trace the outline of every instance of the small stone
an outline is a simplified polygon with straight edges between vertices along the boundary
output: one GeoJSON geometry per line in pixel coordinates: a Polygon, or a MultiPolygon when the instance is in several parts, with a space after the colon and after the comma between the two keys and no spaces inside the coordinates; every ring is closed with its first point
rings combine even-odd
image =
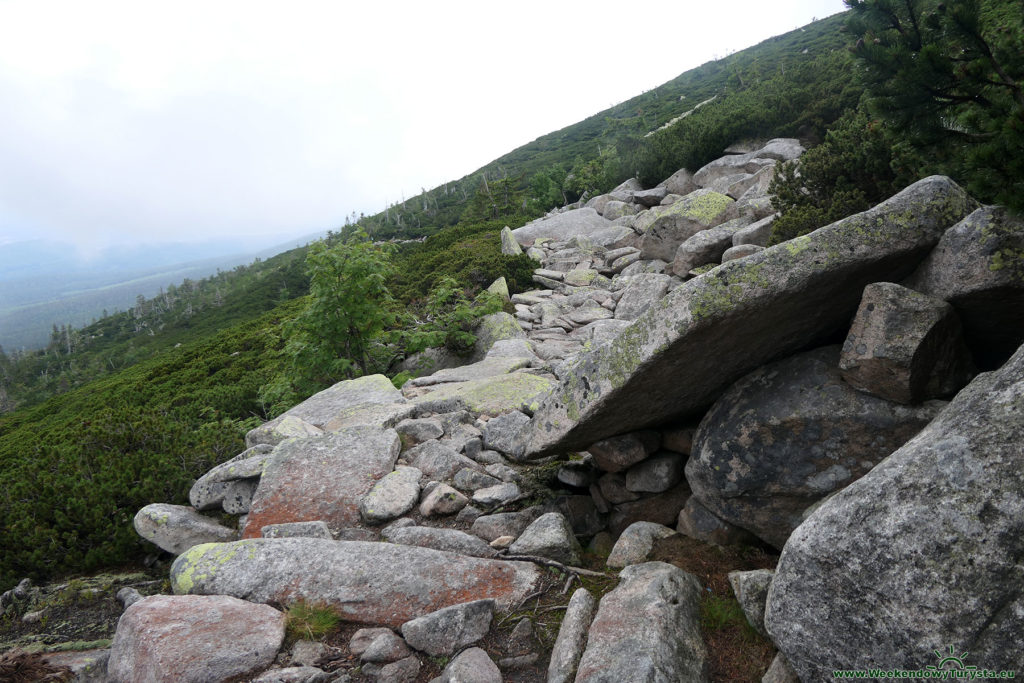
{"type": "Polygon", "coordinates": [[[768,593],[774,574],[773,570],[761,569],[748,571],[733,571],[728,573],[728,580],[739,603],[750,625],[762,635],[768,637],[764,622],[765,610],[768,593]]]}
{"type": "Polygon", "coordinates": [[[585,646],[589,627],[593,618],[596,602],[592,595],[584,588],[579,588],[573,594],[570,600],[551,654],[547,675],[547,683],[571,683],[585,646]]]}
{"type": "Polygon", "coordinates": [[[369,524],[380,524],[399,517],[415,507],[420,495],[420,482],[422,478],[422,471],[412,467],[398,466],[395,470],[378,481],[362,499],[359,508],[362,519],[369,524]]]}
{"type": "Polygon", "coordinates": [[[259,482],[259,478],[249,478],[236,480],[228,483],[224,491],[224,497],[222,503],[223,510],[229,514],[245,514],[249,512],[253,497],[259,482]]]}
{"type": "Polygon", "coordinates": [[[607,566],[615,568],[621,568],[631,565],[645,562],[653,547],[654,541],[660,539],[675,535],[676,531],[663,525],[642,521],[633,523],[624,530],[615,544],[607,560],[607,566]]]}
{"type": "Polygon", "coordinates": [[[480,516],[473,522],[470,532],[488,542],[505,535],[517,536],[542,514],[543,510],[538,505],[521,511],[480,516]]]}
{"type": "Polygon", "coordinates": [[[126,586],[119,590],[116,595],[117,600],[122,603],[123,607],[127,608],[144,597],[135,588],[126,586]]]}
{"type": "Polygon", "coordinates": [[[303,537],[332,539],[332,535],[325,521],[320,520],[316,521],[294,522],[266,525],[261,530],[261,537],[266,538],[280,538],[303,537]]]}
{"type": "Polygon", "coordinates": [[[403,639],[388,629],[387,633],[380,633],[361,654],[361,660],[366,662],[381,663],[390,663],[409,656],[411,652],[403,639]]]}
{"type": "Polygon", "coordinates": [[[496,486],[502,483],[500,479],[469,468],[463,468],[457,472],[453,480],[454,487],[463,491],[476,491],[480,489],[496,486]]]}
{"type": "Polygon", "coordinates": [[[251,683],[326,683],[333,680],[334,674],[328,673],[318,668],[308,666],[270,669],[251,681],[251,683]]]}
{"type": "Polygon", "coordinates": [[[332,652],[332,648],[324,643],[310,640],[299,640],[292,646],[290,663],[292,666],[305,667],[315,667],[318,661],[332,652]]]}
{"type": "Polygon", "coordinates": [[[626,472],[625,485],[627,490],[638,493],[658,493],[668,490],[680,482],[683,478],[684,460],[678,454],[665,452],[655,455],[633,466],[626,472]]]}
{"type": "Polygon", "coordinates": [[[482,639],[489,631],[495,607],[495,601],[491,599],[484,599],[444,608],[404,623],[400,629],[407,643],[415,649],[434,656],[449,655],[482,639]]]}
{"type": "Polygon", "coordinates": [[[395,430],[399,435],[404,449],[411,448],[424,442],[441,438],[444,434],[444,429],[441,421],[433,418],[421,418],[417,419],[404,419],[395,426],[395,430]]]}
{"type": "Polygon", "coordinates": [[[417,657],[413,656],[409,656],[394,662],[384,665],[377,674],[376,679],[377,683],[412,683],[417,679],[421,665],[417,657]]]}
{"type": "Polygon", "coordinates": [[[491,507],[508,503],[519,498],[521,494],[519,487],[514,483],[508,482],[478,490],[473,495],[472,500],[475,504],[491,507]]]}
{"type": "Polygon", "coordinates": [[[446,666],[441,675],[429,683],[503,683],[500,671],[484,650],[475,647],[463,651],[446,666]]]}
{"type": "Polygon", "coordinates": [[[430,517],[454,514],[464,508],[470,502],[467,497],[449,485],[441,483],[437,485],[428,493],[424,496],[419,509],[423,516],[430,517]]]}
{"type": "Polygon", "coordinates": [[[372,627],[357,630],[352,636],[349,643],[349,650],[353,655],[360,656],[364,653],[377,638],[387,634],[395,635],[391,629],[383,627],[372,627]]]}
{"type": "Polygon", "coordinates": [[[572,531],[570,524],[563,514],[555,512],[543,514],[527,527],[509,549],[511,555],[535,555],[549,558],[566,564],[575,565],[579,564],[582,550],[572,531]]]}
{"type": "Polygon", "coordinates": [[[237,538],[237,533],[200,514],[189,507],[169,504],[150,504],[141,509],[134,518],[134,526],[139,535],[166,551],[176,555],[180,554],[192,547],[204,543],[233,541],[237,538]]]}
{"type": "Polygon", "coordinates": [[[660,434],[656,432],[646,431],[632,433],[608,438],[592,444],[587,450],[591,453],[595,466],[606,472],[619,472],[643,460],[656,450],[660,444],[660,434]]]}
{"type": "Polygon", "coordinates": [[[497,549],[503,549],[507,548],[515,541],[515,537],[510,535],[505,535],[497,538],[490,542],[490,547],[497,549]]]}

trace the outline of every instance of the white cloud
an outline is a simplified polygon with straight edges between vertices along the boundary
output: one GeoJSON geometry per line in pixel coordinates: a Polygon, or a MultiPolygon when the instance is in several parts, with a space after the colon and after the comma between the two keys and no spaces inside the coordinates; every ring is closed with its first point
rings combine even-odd
{"type": "Polygon", "coordinates": [[[458,177],[527,142],[655,86],[703,62],[843,9],[841,1],[680,3],[541,2],[493,3],[471,2],[283,3],[257,2],[0,2],[0,240],[27,233],[70,236],[93,243],[146,237],[195,238],[220,234],[277,233],[283,236],[338,226],[350,211],[377,212],[386,203],[458,177]]]}

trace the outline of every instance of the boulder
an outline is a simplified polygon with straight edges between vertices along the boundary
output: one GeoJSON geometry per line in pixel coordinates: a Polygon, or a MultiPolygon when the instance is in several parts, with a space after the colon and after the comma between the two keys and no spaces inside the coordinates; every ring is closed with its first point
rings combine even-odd
{"type": "Polygon", "coordinates": [[[634,465],[627,470],[625,476],[625,485],[627,490],[638,493],[661,493],[675,486],[683,479],[685,459],[676,453],[668,452],[660,452],[634,465]]]}
{"type": "Polygon", "coordinates": [[[744,177],[749,178],[766,167],[774,167],[777,161],[757,156],[757,152],[740,155],[730,155],[719,158],[709,163],[694,173],[694,181],[700,187],[707,189],[713,187],[721,187],[723,181],[744,177]]]}
{"type": "Polygon", "coordinates": [[[360,656],[361,662],[388,663],[397,661],[411,655],[411,651],[403,639],[389,629],[387,629],[372,640],[368,646],[364,649],[360,656]]]}
{"type": "Polygon", "coordinates": [[[335,432],[316,437],[281,443],[275,452],[276,458],[267,467],[254,497],[243,534],[244,538],[259,538],[263,526],[285,522],[321,520],[333,527],[355,526],[360,520],[359,503],[376,481],[392,471],[400,451],[400,440],[395,430],[376,427],[347,427],[335,432]]]}
{"type": "Polygon", "coordinates": [[[632,523],[624,530],[615,543],[607,559],[606,563],[609,567],[620,568],[645,562],[653,547],[654,541],[674,535],[678,532],[666,526],[650,522],[641,522],[632,523]]]}
{"type": "Polygon", "coordinates": [[[948,178],[932,176],[915,184],[876,207],[744,259],[722,264],[711,274],[687,281],[660,300],[610,343],[579,355],[556,390],[536,409],[528,457],[581,448],[609,436],[699,415],[735,380],[764,363],[822,341],[845,327],[857,308],[864,285],[880,280],[899,278],[912,271],[945,230],[976,207],[974,200],[948,178]]]}
{"type": "Polygon", "coordinates": [[[450,606],[408,621],[401,625],[402,635],[410,646],[429,655],[435,656],[450,655],[459,650],[478,641],[488,634],[495,609],[495,601],[491,599],[484,599],[450,606]]]}
{"type": "Polygon", "coordinates": [[[261,528],[261,538],[281,538],[302,537],[331,539],[332,535],[326,523],[322,521],[307,521],[267,525],[261,528]]]}
{"type": "Polygon", "coordinates": [[[547,674],[547,683],[572,683],[580,659],[585,647],[589,627],[593,618],[596,602],[587,589],[579,588],[573,594],[569,602],[551,653],[547,674]]]}
{"type": "Polygon", "coordinates": [[[525,440],[521,433],[530,423],[530,417],[519,411],[511,411],[488,421],[482,431],[485,448],[498,451],[516,459],[522,458],[525,440]]]}
{"type": "Polygon", "coordinates": [[[521,357],[493,357],[459,367],[439,370],[432,375],[410,379],[403,387],[403,393],[409,397],[409,387],[423,387],[452,382],[464,382],[492,377],[509,373],[529,365],[529,358],[521,357]]]}
{"type": "Polygon", "coordinates": [[[634,501],[621,503],[614,506],[608,520],[609,531],[616,537],[622,533],[628,526],[638,521],[648,521],[667,526],[671,526],[676,523],[679,513],[691,495],[690,489],[686,482],[682,481],[675,487],[665,492],[642,498],[634,501]]]}
{"type": "Polygon", "coordinates": [[[551,380],[526,373],[514,373],[469,381],[443,384],[428,388],[429,392],[414,398],[413,402],[423,410],[438,412],[457,410],[467,410],[476,414],[498,415],[514,410],[523,410],[532,413],[555,385],[551,380]]]}
{"type": "Polygon", "coordinates": [[[421,472],[427,481],[442,481],[450,479],[462,468],[479,469],[477,463],[444,443],[436,441],[428,441],[414,447],[405,453],[405,459],[415,468],[421,472]]]}
{"type": "Polygon", "coordinates": [[[929,399],[951,395],[968,383],[970,368],[970,357],[963,340],[959,319],[951,306],[945,302],[892,283],[874,283],[867,286],[841,353],[839,366],[846,382],[857,388],[877,396],[901,403],[916,403],[929,399]]]}
{"type": "Polygon", "coordinates": [[[678,532],[692,538],[720,546],[752,544],[756,539],[750,532],[727,522],[723,520],[706,508],[695,496],[691,496],[679,512],[676,527],[678,532]]]}
{"type": "Polygon", "coordinates": [[[608,438],[592,444],[587,449],[592,456],[594,466],[606,472],[620,472],[645,459],[660,446],[660,434],[653,431],[642,431],[608,438]]]}
{"type": "Polygon", "coordinates": [[[680,169],[674,173],[662,183],[666,191],[666,196],[672,194],[682,196],[688,195],[699,188],[693,180],[693,174],[686,169],[680,169]]]}
{"type": "Polygon", "coordinates": [[[224,491],[224,498],[222,502],[222,509],[229,514],[238,515],[246,514],[249,512],[252,500],[259,481],[257,478],[235,480],[228,483],[224,491]]]}
{"type": "Polygon", "coordinates": [[[740,229],[733,234],[733,246],[740,246],[745,245],[754,246],[767,247],[770,238],[772,227],[779,214],[772,214],[740,229]]]}
{"type": "MultiPolygon", "coordinates": [[[[649,190],[638,191],[633,194],[633,201],[638,204],[644,207],[649,208],[659,205],[668,193],[667,186],[660,186],[649,190]]],[[[697,187],[693,187],[688,191],[693,191],[697,187]]]]}
{"type": "Polygon", "coordinates": [[[623,681],[649,681],[698,682],[707,680],[705,673],[706,650],[699,628],[701,586],[695,577],[672,565],[660,562],[650,562],[627,567],[620,572],[620,584],[601,599],[596,616],[590,627],[586,649],[579,664],[576,683],[617,683],[623,681]]]}
{"type": "Polygon", "coordinates": [[[942,237],[936,247],[906,284],[911,288],[949,302],[957,311],[963,324],[968,344],[980,366],[986,369],[995,369],[1024,342],[1024,254],[1024,219],[1012,216],[1002,207],[987,206],[979,209],[948,230],[942,237]]]}
{"type": "Polygon", "coordinates": [[[453,484],[457,489],[467,492],[474,492],[480,489],[498,485],[502,483],[502,480],[491,475],[468,468],[463,468],[457,472],[453,480],[453,484]]]}
{"type": "Polygon", "coordinates": [[[690,237],[680,244],[676,251],[671,266],[672,272],[679,276],[684,277],[691,270],[701,265],[720,262],[725,251],[732,246],[734,234],[750,222],[745,218],[737,218],[708,229],[700,231],[690,237]]]}
{"type": "Polygon", "coordinates": [[[519,487],[513,482],[505,482],[496,485],[479,489],[474,491],[471,499],[474,504],[489,508],[509,503],[519,498],[521,494],[519,487]]]}
{"type": "Polygon", "coordinates": [[[762,251],[764,247],[748,244],[744,244],[736,246],[730,247],[722,254],[721,261],[723,263],[733,260],[747,257],[762,251]]]}
{"type": "Polygon", "coordinates": [[[419,526],[407,526],[399,528],[385,528],[382,533],[382,539],[388,542],[404,545],[423,547],[473,557],[492,558],[497,553],[485,542],[477,536],[455,529],[438,528],[419,526]]]}
{"type": "Polygon", "coordinates": [[[670,275],[651,273],[645,273],[628,277],[628,281],[616,306],[614,317],[620,320],[631,321],[637,318],[667,293],[671,280],[670,275]]]}
{"type": "MultiPolygon", "coordinates": [[[[278,443],[282,439],[273,431],[292,416],[324,431],[332,431],[348,426],[391,426],[411,415],[414,409],[385,375],[369,375],[357,379],[340,382],[327,389],[316,394],[272,420],[246,434],[246,444],[251,447],[259,443],[278,443]]],[[[288,436],[313,436],[317,434],[288,434],[288,436]]]]}
{"type": "Polygon", "coordinates": [[[304,438],[318,435],[323,433],[323,429],[308,422],[294,415],[285,414],[249,432],[246,437],[246,446],[251,447],[259,445],[276,445],[289,438],[304,438]]]}
{"type": "Polygon", "coordinates": [[[767,365],[736,382],[708,411],[697,430],[693,452],[686,466],[686,478],[699,501],[720,518],[748,530],[779,549],[801,521],[803,510],[828,494],[852,483],[916,434],[933,419],[944,403],[935,401],[916,406],[906,406],[857,391],[843,381],[838,366],[839,347],[828,346],[767,365]]]}
{"type": "Polygon", "coordinates": [[[540,516],[526,528],[509,548],[510,555],[532,555],[550,558],[564,564],[579,565],[582,549],[575,537],[571,526],[563,514],[556,512],[549,512],[540,516]]]}
{"type": "Polygon", "coordinates": [[[774,658],[768,670],[763,677],[761,683],[802,683],[794,672],[783,654],[779,651],[774,658]]]}
{"type": "Polygon", "coordinates": [[[177,555],[196,545],[236,540],[238,533],[221,525],[216,521],[197,512],[190,507],[167,504],[150,504],[141,509],[133,520],[134,528],[139,535],[167,552],[177,555]]]}
{"type": "Polygon", "coordinates": [[[482,317],[474,330],[476,338],[474,345],[473,352],[468,360],[475,363],[483,360],[496,342],[511,339],[525,339],[525,333],[514,316],[504,312],[498,312],[482,317]]]}
{"type": "Polygon", "coordinates": [[[517,512],[499,513],[481,516],[473,521],[470,532],[490,543],[501,536],[510,536],[517,537],[535,520],[542,514],[542,509],[538,507],[532,507],[517,512]]]}
{"type": "Polygon", "coordinates": [[[768,600],[766,622],[768,633],[802,680],[825,680],[834,669],[905,668],[908,662],[932,661],[931,656],[953,647],[970,654],[967,663],[995,671],[1021,668],[1020,633],[1024,632],[1024,580],[1020,558],[1024,556],[1024,477],[1022,439],[1024,428],[1024,346],[999,370],[976,377],[922,432],[856,482],[828,499],[794,532],[781,555],[768,600]]]}
{"type": "Polygon", "coordinates": [[[497,296],[504,301],[510,301],[510,294],[506,278],[503,276],[497,279],[490,285],[485,290],[497,296]]]}
{"type": "Polygon", "coordinates": [[[412,467],[398,466],[395,470],[378,481],[362,499],[359,505],[360,517],[368,524],[382,524],[403,515],[414,507],[419,499],[422,472],[412,467]]]}
{"type": "Polygon", "coordinates": [[[532,564],[475,558],[425,548],[386,543],[298,538],[244,540],[233,543],[199,545],[178,557],[171,569],[171,586],[176,594],[216,594],[237,596],[253,602],[287,604],[302,600],[334,607],[347,620],[396,627],[418,616],[465,601],[466,596],[494,599],[500,609],[507,609],[532,592],[541,574],[532,564]]]}
{"type": "Polygon", "coordinates": [[[679,245],[698,232],[716,226],[726,220],[726,208],[734,201],[725,195],[711,190],[697,190],[670,206],[653,208],[646,213],[642,221],[638,218],[637,224],[643,236],[640,243],[641,257],[645,259],[660,259],[670,262],[674,258],[679,245]]]}
{"type": "Polygon", "coordinates": [[[501,249],[502,254],[512,256],[521,255],[523,251],[519,243],[515,238],[510,228],[506,226],[500,231],[501,249]]]}
{"type": "Polygon", "coordinates": [[[467,497],[447,484],[441,483],[424,495],[419,508],[420,514],[426,517],[439,516],[454,514],[465,508],[469,501],[467,497]]]}
{"type": "Polygon", "coordinates": [[[177,596],[155,595],[146,598],[128,607],[120,618],[111,648],[107,671],[111,683],[139,682],[210,683],[233,680],[253,675],[270,665],[281,647],[285,633],[285,615],[276,609],[226,596],[177,596]]]}
{"type": "Polygon", "coordinates": [[[474,647],[465,650],[449,662],[439,677],[432,679],[429,683],[502,683],[502,677],[499,668],[482,648],[474,647]]]}
{"type": "Polygon", "coordinates": [[[522,245],[534,242],[538,238],[549,237],[562,242],[578,235],[585,235],[596,244],[603,246],[613,243],[630,232],[630,229],[619,226],[604,218],[593,208],[581,208],[536,220],[512,231],[512,235],[522,245]]]}
{"type": "MultiPolygon", "coordinates": [[[[376,675],[376,679],[377,683],[412,683],[417,680],[421,666],[419,659],[415,656],[409,656],[397,661],[386,664],[380,668],[376,675]]],[[[334,683],[347,683],[344,679],[341,680],[335,679],[334,683]]],[[[369,674],[367,667],[363,667],[363,673],[369,674]]]]}
{"type": "Polygon", "coordinates": [[[252,679],[251,683],[326,683],[333,680],[334,674],[326,672],[318,668],[310,666],[292,666],[283,668],[268,670],[256,678],[252,679]]]}
{"type": "Polygon", "coordinates": [[[272,446],[268,444],[260,444],[241,453],[230,460],[215,467],[199,478],[190,490],[189,499],[192,506],[201,511],[221,507],[229,484],[236,480],[261,476],[266,463],[271,459],[272,446]]]}
{"type": "Polygon", "coordinates": [[[625,216],[635,215],[639,210],[635,205],[627,202],[611,200],[606,203],[602,215],[608,220],[614,221],[625,216]]]}
{"type": "Polygon", "coordinates": [[[421,418],[417,419],[407,419],[400,422],[395,426],[395,430],[399,435],[404,449],[411,448],[421,443],[441,438],[444,434],[444,429],[439,420],[432,418],[421,418]]]}
{"type": "Polygon", "coordinates": [[[765,607],[769,590],[774,574],[773,570],[761,569],[746,571],[733,571],[728,574],[729,583],[750,625],[761,634],[767,637],[764,621],[765,607]]]}

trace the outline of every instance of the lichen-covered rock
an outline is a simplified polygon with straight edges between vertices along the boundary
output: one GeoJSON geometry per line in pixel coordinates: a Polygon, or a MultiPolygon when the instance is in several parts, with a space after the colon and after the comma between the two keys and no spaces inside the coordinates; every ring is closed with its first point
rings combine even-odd
{"type": "Polygon", "coordinates": [[[669,195],[686,196],[699,188],[693,180],[693,174],[684,168],[679,170],[674,173],[661,184],[665,187],[667,195],[662,198],[662,202],[669,195]]]}
{"type": "Polygon", "coordinates": [[[413,508],[419,500],[422,472],[416,468],[399,465],[395,470],[378,481],[362,499],[359,505],[360,516],[367,524],[381,524],[401,516],[413,508]]]}
{"type": "Polygon", "coordinates": [[[590,627],[586,649],[580,662],[575,682],[580,683],[618,683],[625,681],[703,682],[707,680],[705,670],[706,649],[699,628],[701,587],[695,577],[672,565],[660,562],[650,562],[627,567],[620,572],[620,584],[601,599],[596,616],[590,627]]]}
{"type": "Polygon", "coordinates": [[[521,255],[523,251],[519,243],[514,237],[510,228],[506,226],[500,231],[501,249],[502,254],[512,256],[521,255]]]}
{"type": "Polygon", "coordinates": [[[464,382],[492,377],[509,373],[529,365],[531,359],[524,357],[492,357],[455,368],[439,370],[431,375],[410,379],[403,387],[403,394],[408,397],[414,396],[412,388],[427,387],[445,383],[464,382]]]}
{"type": "Polygon", "coordinates": [[[334,607],[346,619],[395,627],[418,616],[474,598],[493,598],[500,609],[507,609],[533,591],[540,574],[531,564],[468,557],[420,547],[386,543],[295,538],[278,539],[251,539],[232,543],[199,545],[178,557],[171,569],[172,588],[176,594],[209,594],[230,595],[254,602],[286,604],[302,600],[334,607]]]}
{"type": "Polygon", "coordinates": [[[733,571],[728,574],[729,583],[750,625],[767,638],[767,632],[764,623],[764,615],[768,592],[774,575],[773,570],[760,569],[747,571],[733,571]]]}
{"type": "Polygon", "coordinates": [[[281,443],[275,452],[276,457],[265,470],[253,499],[243,535],[246,539],[259,537],[263,526],[285,522],[321,520],[334,527],[354,526],[360,521],[359,503],[376,481],[392,471],[400,451],[400,440],[395,430],[378,427],[349,427],[326,435],[281,443]]]}
{"type": "Polygon", "coordinates": [[[864,286],[875,281],[902,277],[912,271],[945,230],[978,205],[950,179],[934,175],[915,184],[876,207],[744,259],[720,265],[714,273],[688,281],[665,296],[611,342],[580,354],[556,389],[535,412],[528,457],[581,448],[609,436],[698,415],[735,380],[764,363],[823,340],[845,327],[856,309],[864,286]]]}
{"type": "Polygon", "coordinates": [[[839,366],[846,381],[857,388],[883,398],[902,403],[917,403],[927,399],[951,395],[967,383],[970,365],[969,352],[964,344],[959,319],[951,306],[945,302],[892,283],[874,283],[867,286],[840,356],[839,366]]]}
{"type": "Polygon", "coordinates": [[[743,244],[731,247],[724,252],[721,257],[721,262],[724,263],[729,261],[747,257],[757,253],[763,251],[764,247],[750,244],[743,244]]]}
{"type": "Polygon", "coordinates": [[[323,433],[323,429],[308,422],[294,415],[285,414],[276,419],[250,431],[246,436],[247,446],[252,447],[258,445],[276,445],[289,438],[304,438],[318,435],[323,433]]]}
{"type": "Polygon", "coordinates": [[[672,272],[681,277],[685,277],[689,271],[704,264],[720,262],[725,251],[732,246],[733,234],[750,223],[746,218],[737,218],[708,229],[699,231],[681,243],[677,249],[670,267],[672,272]]]}
{"type": "Polygon", "coordinates": [[[906,284],[913,289],[942,299],[953,305],[962,320],[967,341],[980,365],[985,369],[995,369],[1024,342],[1024,254],[1024,219],[1012,215],[1003,207],[987,206],[979,209],[948,230],[928,257],[906,284]]]}
{"type": "Polygon", "coordinates": [[[142,508],[134,518],[134,528],[139,535],[167,552],[177,555],[196,545],[206,543],[232,541],[238,537],[236,532],[201,514],[189,507],[169,504],[151,504],[142,508]]]}
{"type": "Polygon", "coordinates": [[[734,201],[725,195],[711,190],[698,190],[669,206],[653,208],[637,219],[636,228],[643,234],[640,245],[642,259],[661,259],[667,262],[672,261],[680,244],[698,232],[715,226],[725,221],[726,208],[734,201]]]}
{"type": "Polygon", "coordinates": [[[767,247],[770,238],[772,227],[779,214],[773,214],[757,221],[733,233],[733,238],[732,242],[734,247],[741,246],[746,246],[750,247],[754,246],[767,247]]]}
{"type": "Polygon", "coordinates": [[[633,321],[667,293],[671,280],[669,275],[653,273],[644,273],[629,277],[628,282],[616,306],[614,315],[617,320],[633,321]]]}
{"type": "Polygon", "coordinates": [[[926,426],[945,404],[935,401],[910,407],[857,391],[843,381],[838,368],[839,347],[828,346],[767,365],[736,382],[710,409],[698,428],[693,452],[686,465],[686,477],[695,496],[713,513],[779,548],[801,522],[803,510],[826,495],[855,481],[926,426]]]}
{"type": "Polygon", "coordinates": [[[107,671],[111,683],[216,683],[254,674],[270,665],[280,649],[285,633],[285,615],[276,609],[226,596],[176,596],[154,595],[133,604],[121,615],[113,642],[107,671]]]}
{"type": "Polygon", "coordinates": [[[769,634],[802,680],[825,680],[834,669],[903,668],[952,646],[970,654],[967,663],[998,671],[1021,668],[1020,634],[1024,631],[1024,534],[1020,533],[1024,510],[1024,446],[1024,351],[1022,347],[1000,370],[978,376],[922,432],[856,482],[828,499],[793,533],[781,556],[768,600],[766,623],[769,634]]]}
{"type": "Polygon", "coordinates": [[[512,234],[521,245],[534,242],[538,238],[547,237],[562,241],[578,235],[586,235],[596,244],[605,245],[616,241],[625,229],[600,216],[594,208],[580,208],[536,220],[512,231],[512,234]]]}
{"type": "Polygon", "coordinates": [[[441,516],[454,514],[465,508],[469,501],[467,497],[447,484],[441,483],[424,495],[419,508],[420,514],[426,517],[441,516]]]}
{"type": "Polygon", "coordinates": [[[514,410],[524,410],[532,413],[555,385],[551,380],[526,373],[513,373],[469,381],[443,384],[431,387],[429,392],[414,398],[413,402],[422,409],[437,412],[445,412],[455,410],[467,410],[477,414],[485,414],[497,415],[514,410]]]}
{"type": "Polygon", "coordinates": [[[236,480],[261,476],[266,464],[272,457],[273,446],[266,444],[259,444],[241,453],[230,460],[215,467],[198,479],[191,489],[189,494],[190,504],[199,511],[221,507],[229,484],[236,480]]]}
{"type": "Polygon", "coordinates": [[[401,632],[407,643],[415,649],[434,656],[449,655],[482,639],[490,629],[496,602],[490,598],[450,606],[408,621],[401,625],[401,632]]]}
{"type": "Polygon", "coordinates": [[[294,537],[307,538],[318,538],[331,539],[332,535],[329,528],[325,522],[319,520],[315,521],[297,522],[268,525],[261,528],[261,538],[290,538],[294,537]]]}
{"type": "Polygon", "coordinates": [[[514,555],[533,555],[550,558],[565,564],[575,565],[579,564],[582,549],[574,534],[571,526],[563,514],[556,512],[550,512],[540,516],[526,528],[509,548],[509,552],[514,555]]]}
{"type": "MultiPolygon", "coordinates": [[[[333,431],[344,427],[366,425],[375,427],[393,425],[411,415],[414,409],[385,375],[369,375],[357,379],[340,382],[327,389],[316,394],[272,420],[250,431],[246,437],[247,447],[262,443],[278,443],[283,439],[279,436],[274,436],[279,425],[294,417],[323,431],[333,431]]],[[[313,436],[317,434],[286,434],[285,439],[294,436],[313,436]]]]}
{"type": "Polygon", "coordinates": [[[430,548],[472,557],[490,558],[496,555],[495,550],[477,536],[455,529],[439,528],[419,526],[407,526],[399,528],[388,528],[383,530],[382,535],[383,540],[398,544],[430,548]]]}
{"type": "Polygon", "coordinates": [[[547,678],[547,683],[571,683],[576,672],[576,668],[583,653],[589,627],[593,618],[596,602],[591,594],[584,588],[579,588],[572,594],[550,656],[547,678]]]}

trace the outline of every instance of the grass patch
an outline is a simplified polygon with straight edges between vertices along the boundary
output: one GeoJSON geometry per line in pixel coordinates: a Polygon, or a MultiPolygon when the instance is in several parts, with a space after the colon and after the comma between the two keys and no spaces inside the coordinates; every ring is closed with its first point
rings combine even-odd
{"type": "Polygon", "coordinates": [[[342,618],[333,607],[302,601],[289,605],[286,614],[286,627],[289,637],[294,640],[302,639],[321,640],[340,626],[342,618]]]}

